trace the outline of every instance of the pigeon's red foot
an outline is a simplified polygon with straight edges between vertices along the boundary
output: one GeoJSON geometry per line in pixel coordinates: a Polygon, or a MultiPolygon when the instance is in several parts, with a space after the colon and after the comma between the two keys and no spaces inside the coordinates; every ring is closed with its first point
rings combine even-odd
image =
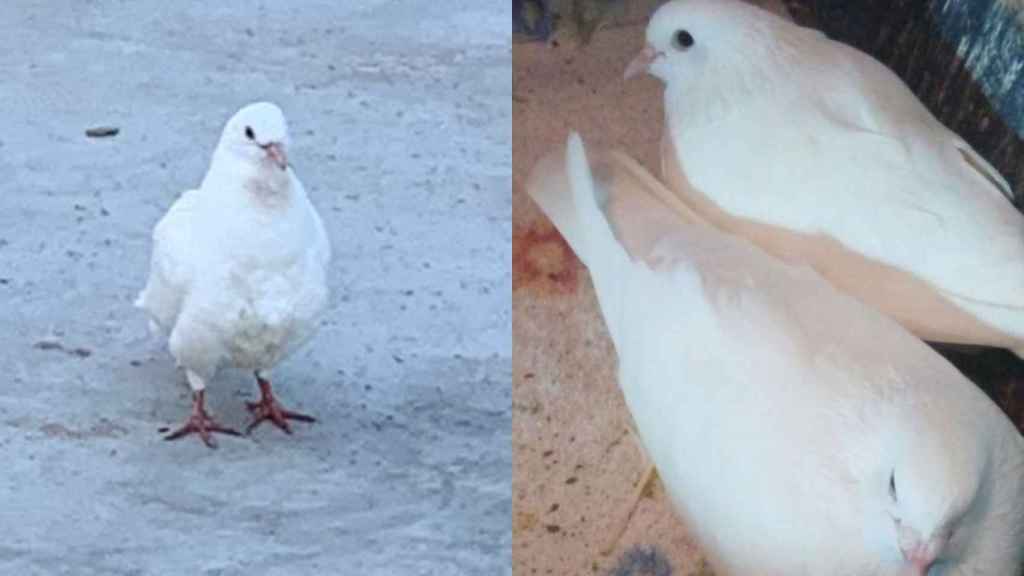
{"type": "Polygon", "coordinates": [[[265,420],[269,420],[288,434],[292,432],[287,420],[296,420],[306,422],[316,422],[315,418],[305,414],[289,411],[282,408],[273,395],[269,381],[257,375],[257,380],[261,390],[261,400],[257,402],[247,402],[247,407],[254,414],[254,419],[247,428],[248,433],[265,420]]]}
{"type": "Polygon", "coordinates": [[[216,448],[216,442],[212,435],[213,432],[237,436],[242,436],[239,432],[231,428],[220,425],[207,414],[204,407],[204,390],[194,394],[192,414],[183,426],[163,438],[167,440],[176,440],[193,433],[198,434],[204,443],[210,448],[216,448]]]}

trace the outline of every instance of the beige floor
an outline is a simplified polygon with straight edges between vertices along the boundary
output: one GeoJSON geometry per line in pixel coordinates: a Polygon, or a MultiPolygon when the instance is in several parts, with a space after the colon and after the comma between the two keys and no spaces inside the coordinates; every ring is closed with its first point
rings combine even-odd
{"type": "Polygon", "coordinates": [[[588,144],[623,147],[654,171],[661,121],[661,86],[650,77],[624,82],[621,75],[630,57],[642,47],[643,27],[637,25],[599,32],[586,48],[549,47],[537,42],[513,46],[513,329],[514,473],[513,565],[515,574],[609,574],[626,552],[636,546],[653,547],[671,564],[673,575],[701,574],[701,555],[671,511],[659,485],[644,498],[613,552],[606,557],[598,551],[609,541],[611,528],[625,516],[625,507],[646,464],[629,430],[631,423],[614,376],[614,352],[601,320],[587,271],[522,190],[531,166],[545,153],[563,145],[571,128],[581,132],[588,144]]]}

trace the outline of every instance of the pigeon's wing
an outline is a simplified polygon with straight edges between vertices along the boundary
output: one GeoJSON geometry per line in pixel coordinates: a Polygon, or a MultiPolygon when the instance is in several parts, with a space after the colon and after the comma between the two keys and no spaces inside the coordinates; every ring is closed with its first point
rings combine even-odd
{"type": "MultiPolygon", "coordinates": [[[[303,226],[307,234],[304,249],[303,279],[298,288],[292,296],[296,300],[292,310],[297,329],[295,333],[300,335],[291,340],[290,349],[294,350],[312,335],[320,315],[328,304],[329,296],[327,277],[331,254],[330,243],[320,215],[306,198],[307,224],[303,226]]],[[[296,178],[295,182],[301,191],[301,186],[296,178]]],[[[304,190],[300,196],[306,199],[304,190]]]]}
{"type": "Polygon", "coordinates": [[[822,85],[831,87],[823,97],[814,97],[806,123],[796,123],[805,138],[817,130],[825,157],[814,160],[824,167],[835,166],[841,176],[847,169],[878,175],[878,190],[862,191],[863,199],[877,203],[860,208],[880,213],[876,223],[884,228],[877,232],[847,231],[841,240],[873,252],[885,252],[909,231],[915,236],[907,242],[918,252],[936,251],[942,258],[918,258],[903,252],[903,260],[892,263],[912,269],[952,295],[984,305],[1024,309],[1024,219],[1012,205],[1014,194],[1006,180],[970,145],[939,122],[896,75],[879,62],[846,45],[822,38],[818,49],[802,57],[810,60],[806,74],[798,75],[807,83],[802,94],[820,94],[822,85]]]}
{"type": "Polygon", "coordinates": [[[148,282],[134,303],[139,307],[145,309],[164,330],[171,330],[181,310],[183,300],[188,292],[192,278],[196,246],[193,234],[199,190],[190,190],[181,195],[155,227],[153,233],[153,247],[148,282]]]}
{"type": "Polygon", "coordinates": [[[863,54],[822,37],[806,35],[815,45],[790,50],[782,86],[741,104],[745,107],[712,126],[691,129],[671,124],[670,137],[682,171],[698,191],[708,195],[717,207],[736,218],[798,233],[812,242],[823,237],[858,255],[921,280],[938,293],[990,327],[1024,340],[1024,219],[1006,198],[1005,182],[961,140],[939,124],[895,75],[863,54]]]}
{"type": "Polygon", "coordinates": [[[1013,190],[1003,176],[964,140],[939,122],[927,109],[898,76],[880,62],[845,44],[818,36],[815,47],[798,56],[808,61],[805,65],[809,73],[801,76],[806,79],[815,78],[812,85],[803,88],[821,91],[822,81],[833,88],[819,101],[838,123],[846,123],[851,129],[868,131],[900,141],[924,170],[932,170],[962,179],[974,193],[1001,197],[1012,203],[1015,199],[1013,190]]]}
{"type": "MultiPolygon", "coordinates": [[[[313,236],[311,253],[319,268],[325,272],[331,258],[331,248],[329,238],[321,218],[319,214],[313,205],[309,202],[308,207],[313,225],[311,232],[313,236]]],[[[293,185],[299,187],[302,191],[302,196],[306,197],[304,188],[298,178],[293,176],[293,185]]]]}

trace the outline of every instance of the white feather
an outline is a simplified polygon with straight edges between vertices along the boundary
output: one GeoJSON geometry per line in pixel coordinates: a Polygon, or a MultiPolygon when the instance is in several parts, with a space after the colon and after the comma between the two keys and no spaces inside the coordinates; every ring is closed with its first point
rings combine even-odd
{"type": "Polygon", "coordinates": [[[869,576],[909,574],[894,517],[928,537],[954,530],[928,576],[958,574],[1015,575],[1024,556],[1024,440],[1000,409],[946,361],[894,321],[837,290],[809,268],[784,264],[742,239],[725,234],[703,222],[626,155],[594,151],[587,160],[579,137],[572,135],[565,160],[560,154],[543,162],[532,175],[527,189],[588,267],[618,355],[620,385],[643,442],[677,508],[699,538],[720,575],[846,575],[869,576]],[[899,488],[897,503],[888,492],[890,472],[899,488]]]}
{"type": "Polygon", "coordinates": [[[291,168],[282,169],[262,159],[262,150],[249,156],[236,152],[243,124],[260,126],[267,132],[283,131],[275,137],[287,142],[287,135],[282,116],[277,127],[278,109],[252,104],[229,121],[200,188],[183,194],[156,226],[149,281],[136,302],[169,334],[169,348],[179,364],[186,369],[194,389],[213,377],[217,369],[226,363],[249,371],[269,370],[314,334],[329,297],[325,278],[331,249],[321,220],[291,168]]]}
{"type": "Polygon", "coordinates": [[[718,225],[757,241],[780,257],[800,256],[839,286],[894,317],[925,338],[1020,348],[1024,339],[1024,220],[1007,198],[1013,196],[1007,181],[965,142],[937,121],[898,77],[881,64],[857,50],[737,0],[677,0],[665,5],[653,16],[647,32],[648,43],[665,54],[650,67],[666,84],[666,173],[674,190],[718,225]],[[673,48],[670,37],[675,29],[687,29],[696,41],[687,51],[673,48]],[[832,242],[838,249],[818,249],[798,244],[832,242]],[[872,282],[849,271],[855,269],[878,275],[872,282]],[[670,178],[673,169],[689,182],[682,186],[670,178]]]}

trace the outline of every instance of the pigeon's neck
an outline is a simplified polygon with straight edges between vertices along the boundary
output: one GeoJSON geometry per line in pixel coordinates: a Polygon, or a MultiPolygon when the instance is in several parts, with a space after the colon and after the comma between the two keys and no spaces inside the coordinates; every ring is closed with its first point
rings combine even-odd
{"type": "Polygon", "coordinates": [[[293,188],[290,168],[282,170],[272,163],[253,163],[233,159],[215,158],[206,177],[204,188],[208,187],[235,194],[241,194],[242,198],[254,204],[258,207],[274,210],[283,208],[290,204],[293,188]]]}
{"type": "Polygon", "coordinates": [[[734,116],[743,112],[765,95],[765,90],[772,90],[766,84],[766,79],[760,74],[722,74],[718,73],[696,78],[682,86],[677,85],[667,86],[665,93],[666,118],[675,128],[683,131],[703,129],[723,122],[734,116]]]}
{"type": "Polygon", "coordinates": [[[699,72],[692,71],[668,84],[665,91],[666,118],[680,133],[690,130],[699,130],[718,124],[770,101],[779,106],[797,93],[797,87],[787,80],[797,72],[793,69],[799,60],[797,52],[806,41],[804,34],[792,39],[769,35],[766,31],[757,42],[751,41],[726,53],[717,55],[715,60],[706,63],[699,72]]]}
{"type": "Polygon", "coordinates": [[[288,169],[282,170],[274,166],[272,167],[258,168],[247,178],[243,182],[243,190],[261,206],[273,209],[280,208],[288,205],[292,195],[291,177],[288,169]]]}

